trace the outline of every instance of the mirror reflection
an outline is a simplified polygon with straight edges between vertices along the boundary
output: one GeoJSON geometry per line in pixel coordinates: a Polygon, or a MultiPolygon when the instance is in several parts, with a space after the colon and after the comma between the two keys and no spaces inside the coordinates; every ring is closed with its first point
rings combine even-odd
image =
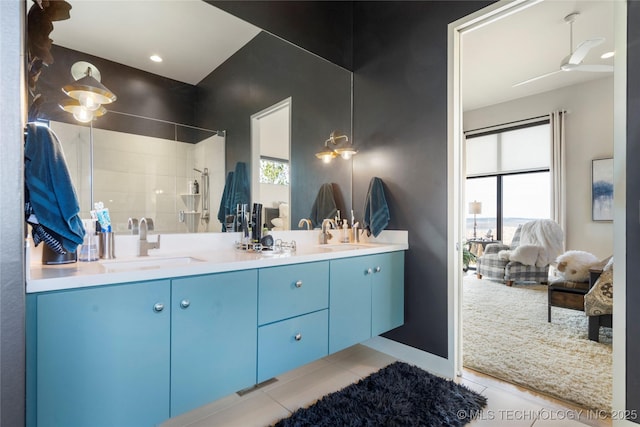
{"type": "Polygon", "coordinates": [[[225,141],[224,132],[196,128],[170,123],[164,123],[137,116],[136,120],[148,126],[169,126],[174,128],[175,140],[94,128],[86,126],[51,121],[50,126],[62,143],[69,169],[79,197],[82,218],[90,218],[89,211],[94,208],[94,202],[101,202],[109,209],[113,230],[118,233],[131,233],[128,219],[153,218],[156,232],[195,232],[220,231],[220,224],[212,213],[217,207],[214,203],[220,199],[224,185],[225,166],[224,161],[225,141]],[[93,162],[88,161],[90,157],[93,149],[93,162]]]}
{"type": "Polygon", "coordinates": [[[68,157],[75,157],[77,184],[83,217],[94,201],[102,201],[117,218],[116,232],[127,233],[126,222],[129,217],[153,217],[158,233],[191,231],[187,224],[198,223],[197,231],[220,231],[222,226],[217,216],[226,175],[240,162],[245,163],[251,184],[251,201],[262,203],[265,208],[262,216],[268,228],[289,228],[301,218],[308,217],[318,188],[325,183],[337,184],[347,210],[351,204],[351,162],[324,165],[313,155],[333,129],[343,129],[351,138],[351,73],[204,2],[167,1],[150,8],[139,2],[72,1],[71,19],[54,24],[52,53],[56,61],[42,73],[39,84],[47,100],[43,103],[41,117],[77,139],[61,137],[68,157]],[[116,102],[107,106],[108,113],[87,125],[80,125],[57,105],[64,96],[60,88],[70,81],[69,70],[76,61],[90,61],[102,72],[102,83],[119,96],[116,102]],[[165,58],[161,66],[174,71],[161,72],[147,61],[151,52],[189,53],[191,57],[165,58]],[[267,114],[287,100],[289,113],[274,114],[289,121],[273,120],[283,127],[274,133],[267,114]],[[288,178],[265,182],[261,180],[261,166],[288,172],[288,178]],[[119,31],[97,28],[101,23],[87,16],[117,16],[119,31]],[[208,204],[203,197],[187,196],[197,180],[202,194],[205,167],[209,179],[208,204]],[[229,22],[239,23],[253,29],[244,37],[237,36],[229,22]],[[211,134],[185,140],[179,135],[195,130],[211,134]],[[95,151],[91,157],[87,145],[93,130],[95,151]],[[260,148],[270,140],[276,140],[279,148],[260,148]],[[144,7],[144,13],[129,13],[129,8],[144,7]],[[227,51],[220,54],[218,46],[226,46],[227,51]],[[84,27],[92,21],[90,32],[84,27]]]}

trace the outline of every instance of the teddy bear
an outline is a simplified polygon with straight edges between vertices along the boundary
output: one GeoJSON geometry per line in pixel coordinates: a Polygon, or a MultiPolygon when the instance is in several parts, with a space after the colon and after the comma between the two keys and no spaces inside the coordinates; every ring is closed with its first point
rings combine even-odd
{"type": "Polygon", "coordinates": [[[586,282],[589,278],[589,268],[600,261],[595,255],[588,252],[575,250],[571,250],[564,253],[556,259],[557,265],[556,269],[559,275],[565,279],[565,280],[577,282],[586,282]]]}

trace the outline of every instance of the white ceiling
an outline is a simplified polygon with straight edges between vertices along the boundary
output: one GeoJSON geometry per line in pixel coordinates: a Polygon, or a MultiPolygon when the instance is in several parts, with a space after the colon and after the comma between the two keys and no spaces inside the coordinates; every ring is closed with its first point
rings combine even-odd
{"type": "MultiPolygon", "coordinates": [[[[54,30],[50,36],[56,44],[190,84],[197,84],[261,30],[200,0],[68,0],[72,4],[71,19],[54,23],[54,30]],[[150,54],[160,54],[165,60],[159,64],[149,61],[150,54]]],[[[463,35],[463,63],[462,86],[465,111],[612,75],[608,73],[573,72],[561,73],[513,89],[512,84],[558,69],[563,59],[570,53],[569,40],[570,25],[564,22],[564,17],[573,12],[581,12],[574,25],[574,47],[587,38],[606,37],[605,43],[592,49],[583,63],[613,64],[613,59],[602,60],[599,55],[613,49],[613,0],[546,0],[506,18],[463,35]]]]}
{"type": "Polygon", "coordinates": [[[613,65],[614,58],[600,59],[602,53],[614,50],[613,13],[613,0],[596,1],[576,0],[547,0],[463,36],[462,77],[463,107],[466,111],[568,86],[599,78],[610,77],[613,73],[564,72],[514,88],[511,85],[536,76],[558,70],[563,59],[582,41],[590,38],[605,37],[605,42],[590,51],[583,63],[613,65]],[[573,12],[580,13],[573,25],[573,48],[569,47],[570,25],[563,18],[573,12]]]}
{"type": "Polygon", "coordinates": [[[50,36],[55,44],[103,58],[162,76],[195,85],[259,33],[260,29],[200,0],[68,0],[72,7],[69,20],[55,22],[53,31],[50,36]],[[162,63],[154,63],[148,58],[153,54],[158,54],[164,59],[162,63]]]}

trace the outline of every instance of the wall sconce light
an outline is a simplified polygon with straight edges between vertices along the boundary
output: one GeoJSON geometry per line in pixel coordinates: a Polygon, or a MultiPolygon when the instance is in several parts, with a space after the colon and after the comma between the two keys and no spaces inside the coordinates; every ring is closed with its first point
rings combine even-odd
{"type": "Polygon", "coordinates": [[[80,61],[73,64],[71,68],[71,73],[75,81],[72,83],[64,86],[62,90],[65,94],[79,101],[81,105],[91,111],[97,110],[103,104],[108,104],[113,102],[117,99],[116,95],[100,83],[101,79],[100,71],[93,65],[84,61],[80,61]]]}
{"type": "Polygon", "coordinates": [[[114,102],[117,98],[113,92],[100,83],[101,77],[99,70],[93,65],[84,61],[80,61],[73,64],[71,68],[71,73],[75,81],[63,87],[62,91],[74,100],[63,101],[59,104],[61,108],[73,114],[76,120],[85,123],[90,122],[95,118],[107,113],[102,104],[108,104],[114,102]]]}
{"type": "Polygon", "coordinates": [[[481,214],[482,212],[482,203],[474,200],[474,201],[469,203],[469,214],[473,214],[474,216],[474,222],[473,239],[477,239],[477,230],[476,215],[481,214]]]}
{"type": "Polygon", "coordinates": [[[349,138],[345,135],[338,135],[336,131],[333,131],[330,135],[329,139],[325,141],[323,149],[320,152],[316,153],[316,157],[322,160],[323,162],[328,163],[334,158],[340,155],[342,158],[347,160],[357,153],[357,150],[349,142],[349,138]],[[337,147],[332,149],[329,144],[337,147]],[[339,143],[340,139],[344,142],[339,143]]]}

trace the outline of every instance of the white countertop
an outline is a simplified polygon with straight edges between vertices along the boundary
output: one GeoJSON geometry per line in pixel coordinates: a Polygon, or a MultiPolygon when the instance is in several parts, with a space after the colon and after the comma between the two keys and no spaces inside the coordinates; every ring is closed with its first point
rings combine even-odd
{"type": "MultiPolygon", "coordinates": [[[[41,248],[27,247],[27,278],[26,293],[33,293],[111,284],[179,277],[293,264],[383,253],[408,249],[407,231],[384,231],[375,239],[364,236],[360,243],[344,244],[334,243],[337,239],[332,239],[329,245],[318,245],[319,230],[305,231],[290,231],[272,232],[273,237],[288,242],[295,239],[297,247],[295,252],[269,255],[235,250],[234,243],[240,240],[240,233],[162,234],[160,250],[149,250],[149,257],[135,257],[136,236],[116,236],[116,259],[58,265],[41,265],[41,248]]],[[[147,240],[156,241],[157,235],[149,235],[147,240]]]]}

